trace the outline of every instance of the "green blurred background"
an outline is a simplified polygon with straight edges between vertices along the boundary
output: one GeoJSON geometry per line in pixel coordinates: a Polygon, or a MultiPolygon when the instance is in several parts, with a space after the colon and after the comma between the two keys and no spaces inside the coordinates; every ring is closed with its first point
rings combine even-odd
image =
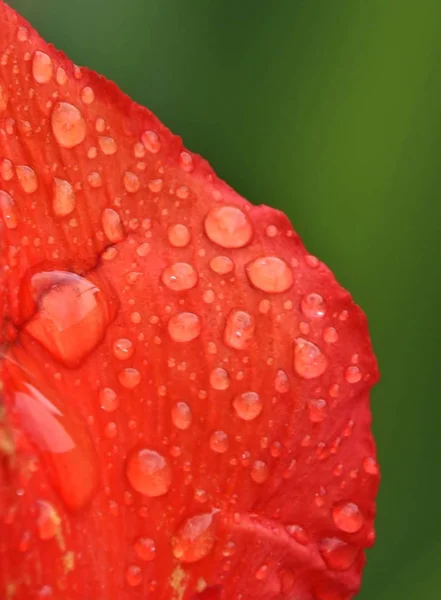
{"type": "Polygon", "coordinates": [[[183,136],[187,147],[204,155],[222,177],[253,202],[271,204],[286,211],[311,252],[323,258],[366,311],[383,378],[373,395],[374,426],[383,474],[377,521],[378,544],[370,551],[360,600],[437,600],[441,599],[440,434],[441,419],[440,308],[441,272],[439,242],[441,234],[441,0],[183,0],[10,0],[10,4],[28,18],[48,40],[64,50],[74,61],[103,73],[139,102],[148,106],[175,132],[183,136]]]}

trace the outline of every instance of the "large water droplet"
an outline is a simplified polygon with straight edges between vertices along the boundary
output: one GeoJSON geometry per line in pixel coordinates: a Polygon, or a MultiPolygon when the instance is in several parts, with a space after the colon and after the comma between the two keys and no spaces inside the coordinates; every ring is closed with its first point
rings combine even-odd
{"type": "Polygon", "coordinates": [[[263,408],[263,404],[261,399],[259,395],[255,392],[249,391],[251,392],[245,392],[239,395],[234,399],[233,404],[234,407],[238,416],[244,420],[249,421],[253,420],[259,416],[263,408]]]}
{"type": "Polygon", "coordinates": [[[180,401],[173,406],[171,415],[173,424],[180,430],[186,430],[190,427],[192,420],[192,412],[190,407],[186,402],[180,401]]]}
{"type": "Polygon", "coordinates": [[[102,213],[102,217],[101,217],[103,229],[106,236],[112,243],[117,243],[124,239],[124,230],[123,225],[121,221],[120,215],[113,209],[109,208],[105,208],[102,213]]]}
{"type": "Polygon", "coordinates": [[[188,312],[183,312],[172,316],[168,323],[168,331],[172,340],[176,342],[189,342],[199,337],[201,330],[201,325],[200,318],[195,314],[188,312]]]}
{"type": "Polygon", "coordinates": [[[302,338],[297,338],[295,341],[294,354],[294,368],[298,375],[306,379],[311,379],[321,376],[325,371],[327,367],[327,359],[318,347],[314,344],[302,338]]]}
{"type": "Polygon", "coordinates": [[[212,388],[220,391],[228,389],[230,385],[230,378],[228,373],[224,368],[218,367],[212,370],[210,374],[210,384],[212,388]]]}
{"type": "Polygon", "coordinates": [[[76,201],[75,198],[75,192],[71,184],[67,181],[61,179],[55,178],[53,188],[53,210],[57,216],[65,216],[69,214],[74,210],[76,201]]]}
{"type": "Polygon", "coordinates": [[[234,206],[221,206],[212,208],[205,218],[205,231],[208,238],[213,242],[225,248],[240,248],[246,246],[251,240],[253,232],[249,219],[243,211],[234,206]]]}
{"type": "Polygon", "coordinates": [[[329,569],[340,571],[344,571],[349,569],[354,563],[357,557],[359,550],[357,546],[345,543],[345,542],[337,538],[325,538],[320,542],[319,549],[324,561],[329,569]]]}
{"type": "Polygon", "coordinates": [[[173,291],[184,291],[193,288],[197,284],[198,276],[194,268],[190,264],[183,262],[177,262],[165,268],[161,277],[163,284],[173,291]]]}
{"type": "Polygon", "coordinates": [[[0,209],[4,223],[8,229],[15,229],[18,223],[18,219],[16,207],[13,199],[10,194],[0,189],[0,209]]]}
{"type": "Polygon", "coordinates": [[[194,516],[186,520],[177,531],[175,536],[171,539],[173,555],[183,563],[194,563],[204,558],[210,554],[214,546],[215,541],[214,518],[214,512],[194,516]]]}
{"type": "Polygon", "coordinates": [[[340,502],[334,506],[332,510],[332,515],[334,522],[339,529],[347,533],[357,533],[364,525],[365,520],[359,508],[355,503],[349,502],[340,502]]]}
{"type": "Polygon", "coordinates": [[[210,268],[216,273],[220,275],[225,275],[231,273],[234,269],[234,265],[233,260],[226,256],[216,256],[210,260],[210,268]]]}
{"type": "Polygon", "coordinates": [[[171,485],[172,474],[171,469],[166,460],[162,455],[151,449],[143,448],[134,450],[129,456],[126,465],[126,475],[129,482],[134,489],[140,493],[148,497],[157,497],[165,495],[168,491],[171,485]]]}
{"type": "Polygon", "coordinates": [[[112,155],[116,153],[117,151],[117,144],[113,138],[108,136],[101,136],[98,138],[98,142],[102,152],[106,155],[112,155]]]}
{"type": "Polygon", "coordinates": [[[188,229],[185,225],[181,224],[175,224],[168,227],[168,236],[169,242],[172,246],[177,247],[184,247],[188,245],[190,241],[190,233],[188,229]]]}
{"type": "Polygon", "coordinates": [[[316,293],[311,293],[304,296],[301,301],[301,309],[304,315],[308,318],[320,318],[325,316],[326,312],[326,304],[322,296],[316,293]]]}
{"type": "Polygon", "coordinates": [[[38,180],[35,171],[30,167],[26,165],[18,165],[16,168],[16,172],[18,180],[24,192],[28,194],[34,193],[38,188],[38,180]]]}
{"type": "Polygon", "coordinates": [[[267,256],[256,259],[247,265],[247,274],[252,285],[258,289],[270,293],[281,293],[286,291],[293,285],[293,277],[291,269],[284,260],[274,256],[267,256]]]}
{"type": "Polygon", "coordinates": [[[224,340],[225,344],[232,348],[240,350],[246,349],[254,334],[255,324],[254,318],[247,312],[235,309],[229,313],[226,323],[224,334],[224,340]]]}
{"type": "Polygon", "coordinates": [[[59,145],[65,148],[72,148],[83,142],[86,136],[86,123],[80,111],[74,105],[64,102],[59,102],[55,106],[51,116],[51,124],[53,133],[59,145]]]}
{"type": "Polygon", "coordinates": [[[52,79],[53,73],[53,66],[51,58],[45,53],[40,51],[35,51],[32,62],[32,72],[34,80],[38,83],[43,84],[48,83],[52,79]]]}
{"type": "Polygon", "coordinates": [[[84,360],[103,338],[107,326],[111,318],[110,309],[102,291],[91,281],[73,273],[60,271],[39,272],[32,277],[30,283],[31,295],[38,309],[30,321],[26,324],[24,329],[37,340],[58,360],[70,368],[76,366],[84,360]]]}

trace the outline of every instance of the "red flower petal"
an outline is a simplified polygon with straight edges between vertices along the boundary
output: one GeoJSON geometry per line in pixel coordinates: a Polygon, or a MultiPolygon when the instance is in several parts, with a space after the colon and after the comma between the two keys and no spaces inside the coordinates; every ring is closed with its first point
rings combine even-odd
{"type": "Polygon", "coordinates": [[[44,42],[27,23],[0,1],[0,295],[3,411],[0,415],[0,594],[12,598],[208,600],[250,599],[346,600],[358,591],[366,547],[373,543],[374,500],[379,479],[370,427],[369,390],[378,376],[364,315],[321,262],[308,255],[284,214],[266,207],[253,207],[218,178],[204,160],[190,152],[147,110],[136,105],[107,80],[73,64],[44,42]]]}

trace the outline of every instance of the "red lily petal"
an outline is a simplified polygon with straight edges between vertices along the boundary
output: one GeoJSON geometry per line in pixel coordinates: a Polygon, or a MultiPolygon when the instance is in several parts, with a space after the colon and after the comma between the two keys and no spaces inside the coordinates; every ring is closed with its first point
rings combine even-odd
{"type": "Polygon", "coordinates": [[[24,20],[0,1],[0,337],[5,350],[2,371],[4,412],[0,416],[0,591],[8,598],[215,600],[236,599],[347,600],[359,590],[365,548],[373,543],[374,502],[379,478],[370,426],[369,389],[379,377],[363,313],[320,261],[308,254],[284,214],[267,207],[254,207],[218,179],[206,161],[191,153],[149,111],[134,104],[112,84],[86,69],[80,69],[42,40],[24,20]]]}

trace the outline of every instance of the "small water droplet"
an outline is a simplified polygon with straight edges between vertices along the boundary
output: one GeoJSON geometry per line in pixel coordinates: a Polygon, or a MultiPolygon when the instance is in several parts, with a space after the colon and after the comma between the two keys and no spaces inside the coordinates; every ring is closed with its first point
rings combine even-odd
{"type": "Polygon", "coordinates": [[[37,502],[38,511],[37,516],[37,528],[40,539],[45,540],[50,540],[57,536],[60,532],[61,520],[53,505],[49,502],[41,500],[37,502]]]}
{"type": "Polygon", "coordinates": [[[114,390],[110,388],[103,388],[99,394],[100,401],[100,405],[103,410],[107,412],[114,412],[119,406],[119,400],[114,390]]]}
{"type": "Polygon", "coordinates": [[[53,210],[57,216],[65,216],[69,214],[74,210],[76,201],[75,196],[75,192],[72,186],[68,181],[56,178],[55,177],[53,184],[53,210]]]}
{"type": "Polygon", "coordinates": [[[293,285],[293,275],[291,269],[285,261],[275,256],[267,256],[256,259],[247,265],[247,275],[252,285],[258,289],[270,293],[282,293],[288,290],[293,285]]]}
{"type": "Polygon", "coordinates": [[[104,232],[106,236],[112,243],[116,243],[122,241],[124,238],[124,230],[123,225],[121,221],[120,215],[113,209],[109,208],[105,208],[102,213],[101,219],[104,232]]]}
{"type": "Polygon", "coordinates": [[[0,113],[4,112],[6,110],[8,103],[8,95],[4,87],[0,84],[0,113]]]}
{"type": "Polygon", "coordinates": [[[138,176],[132,172],[126,171],[124,174],[124,186],[127,192],[131,193],[135,193],[139,190],[141,185],[138,176]]]}
{"type": "Polygon", "coordinates": [[[298,525],[286,525],[286,529],[289,535],[299,543],[303,545],[307,545],[309,541],[308,536],[304,528],[298,525]]]}
{"type": "Polygon", "coordinates": [[[134,543],[134,548],[135,552],[140,560],[147,561],[149,562],[154,560],[156,555],[156,549],[154,540],[150,538],[146,537],[138,537],[134,543]]]}
{"type": "Polygon", "coordinates": [[[129,586],[134,587],[138,587],[142,582],[143,578],[142,569],[137,565],[129,565],[126,570],[126,580],[129,586]]]}
{"type": "Polygon", "coordinates": [[[224,368],[218,367],[212,370],[210,374],[210,379],[209,379],[211,387],[216,390],[222,391],[227,389],[230,385],[230,378],[228,373],[224,368]]]}
{"type": "Polygon", "coordinates": [[[51,116],[51,125],[54,136],[59,145],[65,148],[72,148],[83,142],[86,136],[86,123],[80,111],[74,105],[64,102],[58,102],[55,106],[51,116]]]}
{"type": "Polygon", "coordinates": [[[166,267],[163,272],[161,277],[163,284],[173,291],[183,291],[188,290],[196,286],[198,280],[198,276],[194,268],[190,264],[183,262],[178,262],[166,267]]]}
{"type": "Polygon", "coordinates": [[[327,359],[316,345],[302,338],[297,338],[295,341],[294,356],[294,368],[298,375],[306,379],[311,379],[321,376],[325,371],[327,367],[327,359]]]}
{"type": "Polygon", "coordinates": [[[9,181],[14,177],[14,173],[12,163],[9,159],[3,159],[0,164],[0,173],[2,177],[5,181],[9,181]]]}
{"type": "Polygon", "coordinates": [[[212,208],[206,217],[204,224],[207,237],[213,242],[225,248],[240,248],[246,246],[251,240],[253,233],[252,227],[248,218],[244,212],[235,206],[220,206],[212,208]]]}
{"type": "Polygon", "coordinates": [[[357,533],[364,525],[365,520],[359,508],[355,503],[349,502],[340,502],[334,506],[332,510],[332,514],[334,522],[339,529],[347,533],[357,533]]]}
{"type": "Polygon", "coordinates": [[[313,423],[320,423],[326,418],[328,410],[327,402],[323,399],[309,399],[308,402],[308,408],[310,421],[313,423]]]}
{"type": "Polygon", "coordinates": [[[171,415],[173,424],[180,430],[186,430],[190,427],[192,420],[192,412],[190,407],[186,402],[180,401],[173,406],[171,415]]]}
{"type": "Polygon", "coordinates": [[[269,470],[267,465],[264,461],[260,460],[256,460],[253,464],[251,470],[251,477],[253,481],[259,484],[266,482],[269,476],[269,470]]]}
{"type": "Polygon", "coordinates": [[[16,207],[13,198],[6,192],[0,189],[0,209],[4,223],[8,229],[16,229],[18,222],[18,217],[16,207]]]}
{"type": "Polygon", "coordinates": [[[35,171],[31,167],[24,165],[18,165],[16,168],[16,172],[18,180],[24,192],[28,194],[34,193],[38,188],[38,182],[37,177],[35,171]]]}
{"type": "Polygon", "coordinates": [[[59,85],[64,85],[67,81],[67,75],[66,71],[63,68],[59,67],[58,66],[56,73],[56,80],[59,85]]]}
{"type": "Polygon", "coordinates": [[[337,571],[344,571],[349,569],[354,563],[357,557],[359,550],[357,546],[345,543],[345,542],[337,538],[324,538],[319,545],[319,549],[324,561],[328,568],[337,571]]]}
{"type": "Polygon", "coordinates": [[[24,42],[28,40],[28,31],[26,27],[20,26],[17,31],[17,40],[20,42],[24,42]]]}
{"type": "Polygon", "coordinates": [[[211,450],[215,452],[220,454],[224,453],[228,450],[229,444],[229,438],[227,434],[223,431],[214,431],[211,435],[209,441],[209,446],[211,450]]]}
{"type": "Polygon", "coordinates": [[[81,94],[81,98],[84,104],[89,105],[93,103],[95,99],[95,94],[92,88],[88,86],[87,86],[82,89],[81,94]]]}
{"type": "Polygon", "coordinates": [[[216,273],[220,275],[225,275],[231,273],[234,269],[234,263],[229,257],[225,256],[217,256],[212,258],[210,262],[210,268],[216,273]]]}
{"type": "Polygon", "coordinates": [[[168,239],[170,244],[175,247],[184,247],[188,245],[190,241],[190,233],[188,229],[185,225],[181,224],[175,224],[168,227],[168,239]]]}
{"type": "Polygon", "coordinates": [[[161,147],[161,144],[158,136],[155,132],[151,131],[145,131],[141,137],[142,142],[148,151],[154,154],[158,153],[161,147]]]}
{"type": "Polygon", "coordinates": [[[362,377],[359,367],[353,365],[348,367],[345,371],[345,378],[347,382],[352,384],[356,383],[360,381],[362,377]]]}
{"type": "Polygon", "coordinates": [[[379,474],[379,468],[376,460],[372,457],[367,457],[363,459],[363,468],[367,474],[374,475],[374,476],[379,474]]]}
{"type": "Polygon", "coordinates": [[[32,72],[34,80],[38,83],[43,84],[48,83],[52,79],[53,73],[53,65],[50,57],[46,53],[39,51],[35,51],[33,56],[32,65],[32,72]]]}
{"type": "Polygon", "coordinates": [[[133,368],[127,368],[119,373],[118,378],[119,381],[124,388],[131,390],[138,386],[141,381],[141,374],[137,369],[133,368]]]}
{"type": "Polygon", "coordinates": [[[287,393],[290,389],[291,388],[288,376],[287,375],[283,370],[279,369],[276,374],[274,385],[277,392],[282,394],[287,393]]]}
{"type": "Polygon", "coordinates": [[[179,164],[182,169],[187,172],[188,172],[192,171],[194,167],[192,155],[188,152],[184,151],[180,153],[179,160],[179,164]]]}
{"type": "Polygon", "coordinates": [[[126,466],[126,475],[129,482],[132,487],[141,494],[148,497],[157,497],[165,495],[168,492],[171,485],[172,475],[171,469],[167,461],[162,455],[151,449],[143,448],[134,451],[129,455],[126,466]]]}
{"type": "Polygon", "coordinates": [[[338,340],[338,334],[337,330],[333,327],[329,327],[324,330],[323,334],[323,338],[325,342],[330,343],[336,343],[338,340]]]}
{"type": "Polygon", "coordinates": [[[183,312],[172,316],[168,323],[168,331],[172,340],[176,342],[189,342],[199,337],[201,330],[201,322],[199,317],[193,313],[187,312],[183,312]]]}
{"type": "Polygon", "coordinates": [[[316,293],[310,293],[302,297],[301,304],[301,309],[304,315],[308,318],[321,318],[325,316],[326,312],[326,304],[322,296],[316,293]]]}
{"type": "Polygon", "coordinates": [[[113,352],[116,358],[123,361],[131,358],[134,352],[134,346],[132,341],[126,338],[119,338],[113,342],[113,352]]]}
{"type": "Polygon", "coordinates": [[[255,392],[249,391],[251,392],[245,392],[237,396],[236,397],[233,402],[233,405],[239,417],[244,420],[249,421],[253,420],[259,416],[263,408],[263,404],[261,399],[259,395],[255,392]]]}
{"type": "Polygon", "coordinates": [[[34,274],[30,280],[31,296],[39,309],[25,326],[25,330],[38,341],[58,360],[69,367],[74,367],[79,365],[101,341],[111,317],[110,309],[102,291],[91,281],[73,273],[60,271],[47,271],[34,274]]]}
{"type": "Polygon", "coordinates": [[[98,142],[102,152],[106,155],[112,155],[116,153],[117,151],[117,144],[113,138],[108,136],[101,136],[98,138],[98,142]]]}
{"type": "Polygon", "coordinates": [[[234,309],[229,314],[226,323],[224,334],[224,340],[225,344],[232,348],[240,350],[246,349],[250,341],[253,337],[255,328],[255,322],[253,317],[245,311],[234,309]]]}
{"type": "Polygon", "coordinates": [[[197,515],[189,518],[180,526],[172,540],[171,539],[173,555],[183,563],[194,563],[206,557],[212,552],[215,541],[215,535],[213,518],[214,512],[197,515]]]}

